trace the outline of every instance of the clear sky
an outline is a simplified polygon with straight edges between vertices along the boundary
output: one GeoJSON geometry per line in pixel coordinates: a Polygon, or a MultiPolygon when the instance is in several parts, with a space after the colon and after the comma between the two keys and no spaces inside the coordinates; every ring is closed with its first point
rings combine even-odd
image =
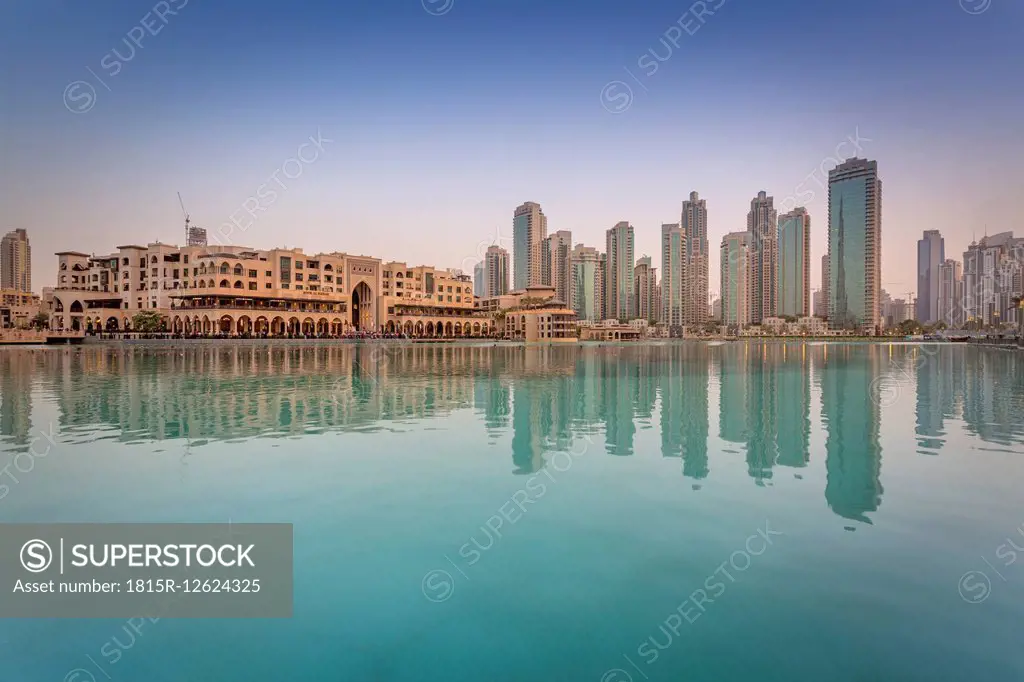
{"type": "MultiPolygon", "coordinates": [[[[180,190],[194,222],[214,233],[235,214],[239,227],[228,228],[229,241],[261,248],[301,246],[308,251],[335,250],[467,270],[495,237],[510,247],[513,208],[528,199],[542,204],[551,230],[569,229],[575,241],[604,248],[605,230],[624,219],[636,228],[636,254],[651,254],[658,266],[660,224],[679,221],[680,203],[694,189],[708,200],[712,292],[718,289],[718,247],[723,233],[744,229],[750,199],[760,190],[802,201],[812,213],[812,286],[817,287],[826,240],[824,179],[841,142],[859,134],[861,155],[878,161],[883,185],[883,283],[894,296],[915,289],[915,244],[924,229],[942,230],[948,256],[959,257],[975,232],[1024,231],[1019,204],[1024,182],[1020,125],[1024,109],[1024,3],[1019,0],[707,0],[690,11],[690,2],[573,0],[364,0],[304,2],[6,0],[0,8],[2,190],[6,229],[27,228],[33,243],[34,289],[53,284],[57,250],[107,253],[120,243],[181,242],[180,190]],[[299,146],[320,135],[322,148],[299,146]],[[255,221],[242,207],[259,205],[255,221]]],[[[855,154],[849,141],[837,156],[855,154]]]]}

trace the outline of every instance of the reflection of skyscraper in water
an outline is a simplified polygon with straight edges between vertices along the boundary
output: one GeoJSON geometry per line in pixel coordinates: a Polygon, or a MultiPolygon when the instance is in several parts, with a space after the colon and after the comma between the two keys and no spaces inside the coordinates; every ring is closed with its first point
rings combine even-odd
{"type": "Polygon", "coordinates": [[[497,431],[507,428],[511,411],[511,389],[509,385],[496,377],[477,375],[474,381],[474,408],[483,415],[484,428],[492,435],[497,431]]]}
{"type": "Polygon", "coordinates": [[[719,394],[719,435],[722,440],[734,443],[746,443],[749,426],[747,399],[749,376],[746,365],[750,347],[746,342],[741,348],[730,347],[729,352],[724,351],[719,372],[720,383],[719,394]]]}
{"type": "Polygon", "coordinates": [[[634,406],[639,386],[639,382],[635,373],[636,363],[625,359],[620,359],[620,354],[617,348],[614,352],[603,353],[600,357],[599,363],[603,386],[603,415],[606,431],[606,449],[609,454],[627,456],[633,454],[633,442],[636,431],[634,419],[634,406]]]}
{"type": "Polygon", "coordinates": [[[780,348],[777,344],[751,345],[745,368],[749,375],[749,387],[747,409],[749,424],[746,457],[748,473],[758,485],[762,485],[773,477],[773,468],[779,456],[778,436],[779,432],[780,402],[785,399],[779,393],[777,366],[779,358],[774,357],[780,348]],[[772,357],[768,357],[770,348],[772,357]]]}
{"type": "Polygon", "coordinates": [[[876,511],[880,505],[883,491],[880,478],[881,458],[878,403],[872,394],[871,383],[881,369],[881,347],[848,345],[850,346],[816,347],[814,353],[815,375],[820,384],[822,421],[826,434],[826,458],[827,481],[825,495],[828,505],[838,516],[871,524],[865,513],[876,511]],[[829,362],[834,357],[838,362],[829,362]]]}
{"type": "Polygon", "coordinates": [[[11,442],[18,445],[28,444],[31,425],[31,380],[34,369],[25,355],[12,353],[0,353],[0,436],[0,440],[11,442]]]}
{"type": "Polygon", "coordinates": [[[976,435],[985,441],[1002,445],[1021,444],[1024,433],[1024,411],[1019,407],[1020,396],[1024,390],[1022,386],[1022,367],[1018,354],[982,349],[964,349],[964,352],[973,352],[977,354],[971,361],[972,371],[965,376],[964,412],[963,416],[968,432],[976,435]]]}
{"type": "Polygon", "coordinates": [[[810,370],[806,344],[801,343],[799,346],[783,345],[781,363],[778,367],[778,458],[777,462],[780,466],[795,467],[805,467],[809,459],[810,427],[810,370]]]}
{"type": "Polygon", "coordinates": [[[540,470],[544,465],[543,453],[547,450],[568,450],[572,444],[569,426],[570,382],[563,376],[544,378],[526,376],[514,383],[512,418],[513,435],[512,439],[513,461],[517,474],[529,474],[540,470]]]}
{"type": "Polygon", "coordinates": [[[889,346],[890,362],[896,364],[894,381],[915,376],[915,408],[917,445],[921,454],[936,454],[945,445],[944,412],[952,410],[952,402],[948,391],[952,388],[949,375],[952,369],[950,353],[936,353],[937,346],[927,347],[911,347],[889,346]]]}
{"type": "Polygon", "coordinates": [[[708,401],[710,359],[703,346],[678,345],[668,347],[665,352],[665,360],[660,374],[662,385],[660,393],[661,404],[662,453],[666,457],[682,457],[684,476],[696,479],[706,478],[709,472],[707,443],[709,434],[708,401]]]}

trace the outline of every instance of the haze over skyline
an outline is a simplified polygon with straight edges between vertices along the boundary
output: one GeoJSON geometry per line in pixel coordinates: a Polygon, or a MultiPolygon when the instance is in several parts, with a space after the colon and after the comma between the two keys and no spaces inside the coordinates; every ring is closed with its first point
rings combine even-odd
{"type": "Polygon", "coordinates": [[[54,284],[57,250],[109,252],[121,243],[183,242],[179,190],[195,224],[210,230],[211,243],[233,213],[247,226],[226,231],[230,242],[258,247],[300,246],[309,252],[333,250],[471,271],[493,239],[511,250],[513,210],[527,200],[540,203],[550,231],[571,230],[574,242],[604,248],[605,231],[624,219],[635,227],[636,253],[660,261],[660,225],[679,221],[681,204],[692,190],[708,201],[709,289],[718,291],[720,237],[745,228],[750,201],[761,189],[774,196],[777,209],[804,204],[811,215],[812,285],[817,288],[826,245],[827,171],[850,155],[877,160],[884,187],[882,217],[882,285],[895,297],[916,289],[915,250],[924,229],[941,230],[949,257],[959,259],[974,235],[1022,229],[1013,192],[1024,184],[1017,127],[1024,102],[1019,86],[1024,49],[1019,40],[1024,4],[1007,0],[947,0],[896,5],[878,0],[859,2],[856,14],[840,4],[706,0],[713,13],[696,22],[690,4],[656,0],[636,6],[605,2],[518,0],[367,0],[282,6],[262,1],[236,7],[170,0],[155,19],[154,3],[120,0],[95,7],[44,0],[0,9],[4,57],[20,69],[4,73],[3,179],[6,230],[27,229],[32,240],[34,289],[54,284]],[[295,166],[253,222],[241,208],[290,158],[315,156],[309,137],[322,139],[314,161],[295,166]],[[623,92],[618,80],[633,90],[630,105],[616,114],[623,92]]]}

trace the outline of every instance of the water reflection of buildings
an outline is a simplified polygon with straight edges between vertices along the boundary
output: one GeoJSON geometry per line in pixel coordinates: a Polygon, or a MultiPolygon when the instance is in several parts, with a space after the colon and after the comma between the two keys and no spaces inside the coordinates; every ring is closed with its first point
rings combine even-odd
{"type": "Polygon", "coordinates": [[[810,375],[806,344],[748,343],[739,348],[731,361],[723,361],[720,366],[720,412],[719,425],[720,437],[726,441],[746,445],[747,472],[759,486],[772,479],[775,466],[805,467],[809,459],[810,413],[810,375]]]}
{"type": "Polygon", "coordinates": [[[859,349],[851,345],[838,345],[833,347],[823,346],[814,355],[814,374],[820,387],[822,420],[826,433],[826,463],[827,479],[825,497],[830,508],[840,516],[866,523],[872,523],[865,513],[876,511],[881,503],[882,487],[880,479],[881,461],[881,447],[879,433],[879,403],[872,396],[872,382],[879,373],[881,364],[880,349],[859,349]]]}
{"type": "Polygon", "coordinates": [[[711,359],[705,347],[692,344],[668,345],[660,360],[659,380],[661,385],[659,390],[662,425],[662,456],[667,457],[680,457],[683,461],[683,475],[695,479],[705,479],[709,473],[708,454],[708,438],[709,434],[708,397],[711,359]]]}
{"type": "Polygon", "coordinates": [[[442,418],[462,410],[475,410],[492,444],[510,433],[513,472],[533,473],[545,466],[550,451],[580,450],[578,439],[603,437],[607,453],[618,456],[636,455],[639,429],[660,428],[660,456],[681,459],[682,474],[700,484],[714,468],[709,458],[709,398],[717,381],[720,439],[742,446],[747,473],[760,486],[770,481],[779,466],[805,468],[810,460],[811,376],[821,396],[821,426],[825,436],[825,498],[836,515],[865,522],[882,502],[880,408],[871,385],[881,375],[898,382],[905,399],[915,395],[915,432],[920,450],[934,455],[945,445],[949,419],[962,421],[963,431],[986,442],[1017,446],[1024,442],[1024,391],[1017,354],[969,347],[946,347],[923,360],[914,346],[818,345],[746,342],[713,347],[691,343],[634,346],[540,347],[344,344],[317,346],[219,344],[155,347],[100,347],[0,351],[0,452],[13,452],[29,443],[35,409],[40,402],[54,403],[61,440],[108,438],[129,442],[185,438],[193,446],[203,441],[404,428],[412,421],[442,418]]]}

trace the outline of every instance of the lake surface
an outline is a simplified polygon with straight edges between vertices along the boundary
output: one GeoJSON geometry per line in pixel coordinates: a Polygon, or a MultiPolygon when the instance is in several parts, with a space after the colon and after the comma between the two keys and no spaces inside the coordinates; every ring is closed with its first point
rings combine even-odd
{"type": "Polygon", "coordinates": [[[294,524],[294,618],[281,620],[159,620],[133,632],[123,620],[0,620],[0,677],[4,682],[559,681],[853,682],[1024,679],[1023,621],[1024,539],[1024,354],[959,345],[740,343],[541,348],[415,345],[248,345],[226,344],[125,348],[110,346],[0,350],[0,467],[8,465],[0,522],[285,522],[294,524]]]}

